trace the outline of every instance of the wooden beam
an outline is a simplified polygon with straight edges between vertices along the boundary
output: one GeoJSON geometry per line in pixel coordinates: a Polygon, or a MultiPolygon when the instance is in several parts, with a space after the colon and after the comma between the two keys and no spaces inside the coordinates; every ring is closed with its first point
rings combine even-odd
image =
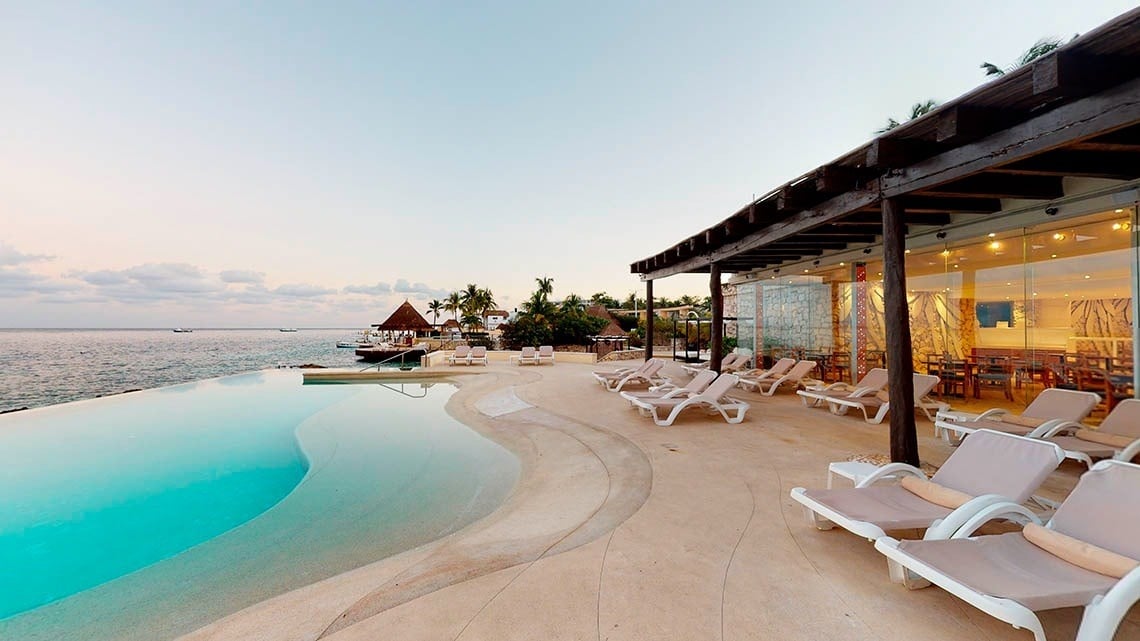
{"type": "Polygon", "coordinates": [[[1128,180],[1140,177],[1140,155],[1133,152],[1107,151],[1080,151],[1061,150],[1029,158],[994,169],[993,172],[1025,175],[1054,176],[1076,176],[1128,180]]]}
{"type": "Polygon", "coordinates": [[[978,139],[995,132],[1007,126],[1018,118],[1019,114],[1011,111],[962,105],[955,105],[939,111],[936,127],[935,138],[938,143],[948,145],[957,145],[978,139]]]}
{"type": "Polygon", "coordinates": [[[825,194],[838,194],[856,188],[860,177],[858,170],[852,167],[832,164],[822,167],[815,173],[814,182],[816,191],[825,194]]]}
{"type": "Polygon", "coordinates": [[[805,183],[794,187],[786,186],[781,189],[776,199],[776,210],[778,213],[797,212],[807,209],[818,201],[805,183]]]}
{"type": "Polygon", "coordinates": [[[723,338],[723,294],[721,282],[721,272],[719,263],[711,263],[710,268],[710,284],[711,306],[710,356],[709,369],[720,373],[721,369],[723,338]]]}
{"type": "Polygon", "coordinates": [[[936,213],[941,212],[964,213],[993,213],[1001,210],[1001,203],[999,198],[947,198],[927,196],[908,196],[903,198],[902,203],[908,215],[915,213],[936,213]]]}
{"type": "Polygon", "coordinates": [[[693,272],[698,268],[759,246],[793,236],[798,233],[819,227],[840,219],[868,204],[878,201],[877,182],[872,182],[866,190],[846,192],[830,199],[810,209],[799,212],[781,221],[770,224],[738,240],[727,243],[706,254],[690,257],[659,270],[655,270],[646,276],[656,279],[682,273],[693,272]]]}
{"type": "Polygon", "coordinates": [[[985,173],[980,173],[940,185],[923,191],[924,193],[966,197],[1039,199],[1046,200],[1060,197],[1064,195],[1061,178],[1050,176],[1032,176],[985,173]]]}
{"type": "Polygon", "coordinates": [[[1140,64],[1140,60],[1118,56],[1095,55],[1077,51],[1060,50],[1034,61],[1032,69],[1033,92],[1035,96],[1064,96],[1083,95],[1103,88],[1134,75],[1136,69],[1140,64]]]}
{"type": "Polygon", "coordinates": [[[882,201],[882,212],[884,264],[883,270],[884,312],[887,353],[888,389],[890,408],[890,452],[892,461],[918,466],[919,462],[918,441],[914,413],[913,362],[905,270],[905,211],[899,201],[889,199],[882,201]]]}
{"type": "Polygon", "coordinates": [[[906,167],[937,152],[937,147],[930,142],[916,139],[894,138],[880,137],[871,142],[866,153],[866,163],[869,168],[885,169],[906,167]]]}
{"type": "Polygon", "coordinates": [[[653,350],[655,338],[654,333],[654,305],[653,280],[646,280],[646,303],[645,358],[647,360],[653,357],[653,350]]]}
{"type": "Polygon", "coordinates": [[[928,190],[996,166],[1014,162],[1118,129],[1140,123],[1140,78],[1122,84],[1104,92],[1065,104],[982,139],[915,163],[900,174],[880,178],[882,195],[887,198],[928,190]]]}

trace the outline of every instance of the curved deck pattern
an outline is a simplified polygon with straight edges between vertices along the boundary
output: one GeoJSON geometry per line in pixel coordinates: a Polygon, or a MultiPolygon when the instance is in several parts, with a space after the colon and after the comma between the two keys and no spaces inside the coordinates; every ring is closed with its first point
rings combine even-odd
{"type": "MultiPolygon", "coordinates": [[[[262,603],[189,635],[187,639],[257,639],[359,641],[390,637],[405,640],[599,639],[839,640],[988,639],[1019,641],[1027,636],[934,589],[912,592],[887,581],[886,563],[869,543],[839,530],[820,532],[808,527],[787,492],[794,486],[823,486],[827,462],[886,449],[887,428],[804,408],[795,397],[763,398],[741,394],[755,405],[749,419],[736,427],[694,412],[667,429],[641,418],[618,395],[605,393],[588,375],[589,367],[561,364],[540,370],[491,366],[486,374],[467,376],[448,409],[457,417],[521,455],[523,476],[513,496],[494,514],[445,539],[262,603]],[[478,410],[479,400],[513,386],[521,404],[502,391],[488,407],[518,407],[491,418],[478,410]]],[[[1043,616],[1050,638],[1073,639],[1080,611],[1059,610],[1043,616]]],[[[929,423],[919,420],[923,458],[939,464],[951,451],[933,438],[929,423]]],[[[1042,494],[1058,497],[1069,491],[1081,467],[1066,465],[1047,482],[1042,494]]],[[[1134,609],[1117,638],[1140,636],[1140,613],[1134,609]]]]}

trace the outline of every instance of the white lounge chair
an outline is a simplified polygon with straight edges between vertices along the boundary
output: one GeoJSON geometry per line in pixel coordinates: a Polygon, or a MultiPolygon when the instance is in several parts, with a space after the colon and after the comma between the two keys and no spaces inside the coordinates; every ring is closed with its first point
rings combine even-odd
{"type": "Polygon", "coordinates": [[[609,391],[618,392],[627,385],[643,385],[650,386],[669,381],[658,374],[664,365],[664,360],[653,358],[648,360],[639,368],[632,372],[607,376],[594,375],[596,379],[609,391]]]}
{"type": "Polygon", "coordinates": [[[467,357],[467,365],[480,364],[487,366],[488,364],[488,360],[486,347],[482,346],[477,346],[472,348],[467,357]]]}
{"type": "Polygon", "coordinates": [[[929,481],[920,469],[901,463],[892,463],[881,467],[853,488],[823,490],[794,488],[790,497],[803,506],[805,516],[813,526],[825,530],[837,525],[855,534],[871,540],[884,536],[887,530],[927,528],[926,539],[948,538],[971,517],[987,506],[1008,501],[1024,503],[1064,458],[1063,451],[1055,445],[1044,441],[988,430],[979,430],[963,442],[929,481]],[[892,477],[903,478],[903,483],[877,484],[892,477]]]}
{"type": "Polygon", "coordinates": [[[1021,435],[1026,435],[1040,428],[1046,430],[1067,421],[1080,423],[1101,400],[1095,393],[1057,388],[1044,389],[1019,415],[1002,408],[993,408],[976,415],[958,412],[941,411],[937,414],[935,422],[935,436],[941,434],[948,443],[955,443],[963,436],[981,428],[1021,435]],[[951,436],[956,433],[957,439],[951,436]]]}
{"type": "Polygon", "coordinates": [[[545,345],[547,346],[540,346],[538,350],[538,364],[547,363],[554,364],[555,360],[553,346],[545,345]]]}
{"type": "Polygon", "coordinates": [[[797,394],[802,397],[804,405],[810,407],[817,407],[831,398],[855,398],[874,394],[884,388],[888,382],[887,370],[882,368],[873,368],[866,373],[863,378],[853,384],[842,382],[834,382],[820,389],[806,390],[797,390],[797,394]]]}
{"type": "MultiPolygon", "coordinates": [[[[890,409],[889,396],[887,390],[880,390],[876,393],[867,396],[827,399],[830,411],[837,415],[842,415],[849,409],[853,408],[861,410],[866,422],[879,425],[890,409]]],[[[939,377],[931,375],[913,374],[913,388],[916,408],[919,403],[940,381],[939,377]]]]}
{"type": "Polygon", "coordinates": [[[1028,436],[1041,438],[1057,444],[1065,451],[1066,457],[1082,462],[1091,469],[1094,459],[1114,458],[1124,461],[1130,461],[1140,454],[1140,399],[1126,399],[1119,402],[1095,430],[1077,422],[1067,421],[1044,430],[1035,430],[1028,436]]]}
{"type": "Polygon", "coordinates": [[[1088,470],[1045,527],[1016,503],[993,504],[962,526],[950,540],[899,541],[886,536],[876,541],[875,548],[888,557],[892,579],[913,588],[925,587],[930,582],[988,614],[1017,628],[1029,630],[1037,641],[1046,641],[1045,631],[1035,611],[1084,606],[1084,612],[1076,637],[1077,641],[1112,641],[1123,618],[1140,598],[1140,510],[1134,509],[1136,497],[1140,495],[1140,466],[1118,461],[1101,461],[1088,470]],[[1024,519],[1030,521],[1021,532],[972,537],[978,528],[993,518],[1024,519]]]}
{"type": "MultiPolygon", "coordinates": [[[[722,359],[721,366],[722,371],[728,371],[732,368],[739,367],[748,362],[750,356],[733,352],[727,355],[722,359]],[[739,361],[740,365],[736,365],[739,361]]],[[[707,370],[712,362],[706,361],[701,363],[682,366],[683,371],[693,376],[698,372],[707,370]]]]}
{"type": "Polygon", "coordinates": [[[709,370],[700,372],[685,385],[679,387],[671,383],[652,387],[647,391],[640,392],[624,391],[620,392],[621,397],[629,400],[634,407],[637,400],[661,399],[678,397],[685,398],[704,392],[718,376],[716,372],[709,370]]]}
{"type": "Polygon", "coordinates": [[[670,426],[680,413],[688,408],[703,408],[717,412],[730,424],[737,424],[743,421],[746,412],[750,407],[748,403],[727,396],[727,393],[738,383],[738,377],[733,374],[720,374],[704,392],[685,398],[680,397],[637,400],[632,401],[644,415],[651,416],[658,426],[670,426]],[[669,411],[665,418],[660,417],[662,411],[669,411]]]}
{"type": "Polygon", "coordinates": [[[753,369],[740,372],[736,372],[741,379],[740,385],[743,387],[761,380],[774,380],[788,373],[796,363],[796,360],[792,358],[781,358],[774,363],[771,368],[765,369],[753,369]]]}
{"type": "Polygon", "coordinates": [[[449,356],[447,360],[450,365],[455,365],[459,364],[468,365],[469,363],[467,359],[471,350],[470,346],[466,345],[460,345],[455,347],[454,352],[449,356]]]}
{"type": "Polygon", "coordinates": [[[740,379],[741,387],[754,391],[757,391],[767,396],[772,396],[783,385],[789,385],[793,388],[803,383],[807,374],[815,368],[817,364],[813,361],[802,360],[798,362],[785,374],[776,378],[740,379]]]}
{"type": "Polygon", "coordinates": [[[536,365],[540,363],[537,351],[534,347],[522,347],[520,355],[511,356],[509,359],[519,365],[532,364],[536,365]]]}

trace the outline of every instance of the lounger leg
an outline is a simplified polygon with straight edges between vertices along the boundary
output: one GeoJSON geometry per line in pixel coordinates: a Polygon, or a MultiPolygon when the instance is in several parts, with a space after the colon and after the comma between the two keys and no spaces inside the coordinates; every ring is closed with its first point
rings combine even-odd
{"type": "Polygon", "coordinates": [[[836,526],[832,521],[825,519],[809,508],[804,505],[803,510],[805,518],[810,525],[821,531],[827,531],[832,529],[836,526]]]}
{"type": "Polygon", "coordinates": [[[903,585],[909,589],[914,590],[921,589],[931,586],[930,582],[918,575],[912,572],[896,561],[887,558],[889,574],[891,582],[903,585]]]}

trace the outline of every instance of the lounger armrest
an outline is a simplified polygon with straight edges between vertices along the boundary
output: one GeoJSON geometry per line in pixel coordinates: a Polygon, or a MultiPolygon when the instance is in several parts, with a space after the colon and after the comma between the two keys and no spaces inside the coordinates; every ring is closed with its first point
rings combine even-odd
{"type": "Polygon", "coordinates": [[[671,382],[667,382],[659,385],[655,385],[648,388],[649,391],[658,392],[666,392],[671,391],[677,387],[671,382]]]}
{"type": "Polygon", "coordinates": [[[994,418],[1001,416],[1001,415],[1009,413],[1009,410],[1001,408],[992,408],[987,410],[970,420],[977,421],[975,420],[994,418]]]}
{"type": "Polygon", "coordinates": [[[1129,462],[1137,456],[1140,455],[1140,439],[1137,439],[1114,456],[1114,459],[1120,461],[1129,462]]]}
{"type": "Polygon", "coordinates": [[[1009,498],[996,494],[986,494],[974,498],[957,508],[944,518],[934,523],[926,532],[923,540],[944,540],[950,538],[972,518],[986,508],[999,503],[1010,503],[1009,498]]]}
{"type": "Polygon", "coordinates": [[[1049,421],[1039,426],[1027,435],[1026,437],[1042,439],[1049,438],[1073,430],[1087,427],[1077,422],[1062,420],[1059,424],[1053,421],[1049,421]]]}
{"type": "Polygon", "coordinates": [[[1086,607],[1076,641],[1095,641],[1099,639],[1112,639],[1120,623],[1130,610],[1140,599],[1140,567],[1125,575],[1105,595],[1095,597],[1086,607]]]}
{"type": "Polygon", "coordinates": [[[1007,501],[1003,501],[984,508],[970,518],[949,537],[953,539],[967,538],[973,535],[977,530],[990,521],[1001,519],[1015,521],[1023,524],[1032,522],[1038,525],[1043,525],[1041,518],[1026,507],[1007,501]]]}
{"type": "Polygon", "coordinates": [[[864,387],[860,388],[853,388],[850,394],[851,397],[862,397],[876,394],[879,390],[869,387],[864,387]]]}
{"type": "Polygon", "coordinates": [[[905,463],[894,462],[878,467],[874,472],[869,475],[854,487],[867,487],[883,479],[888,476],[897,476],[907,475],[914,476],[925,481],[928,477],[920,469],[905,463]]]}

